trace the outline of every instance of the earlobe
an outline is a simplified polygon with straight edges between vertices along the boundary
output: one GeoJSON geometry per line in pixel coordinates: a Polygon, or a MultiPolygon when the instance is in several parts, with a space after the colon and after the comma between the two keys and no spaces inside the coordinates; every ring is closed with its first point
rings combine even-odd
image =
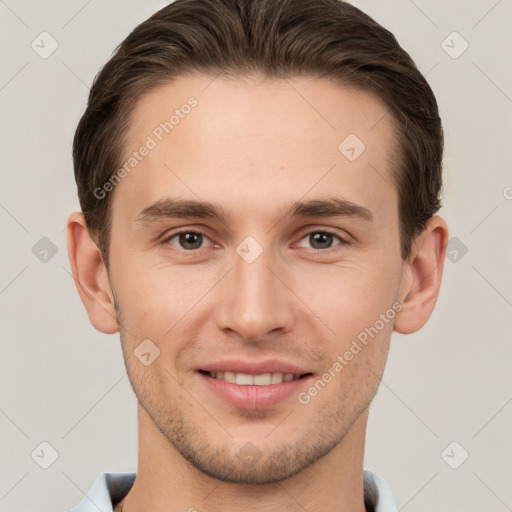
{"type": "Polygon", "coordinates": [[[403,334],[407,334],[415,332],[425,325],[432,313],[439,293],[448,239],[448,228],[445,221],[439,216],[435,216],[430,219],[423,231],[415,240],[409,260],[404,265],[402,280],[399,297],[402,308],[395,318],[394,327],[395,331],[403,334]]]}
{"type": "Polygon", "coordinates": [[[113,295],[108,278],[107,272],[100,251],[91,236],[87,227],[82,213],[76,212],[69,216],[67,223],[68,253],[74,280],[79,294],[88,314],[90,321],[97,330],[107,334],[117,333],[119,328],[116,318],[113,295]]]}

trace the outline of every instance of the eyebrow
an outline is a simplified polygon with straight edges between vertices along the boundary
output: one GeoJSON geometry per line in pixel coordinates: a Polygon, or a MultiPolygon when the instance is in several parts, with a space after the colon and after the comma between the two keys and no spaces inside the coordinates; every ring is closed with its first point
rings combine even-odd
{"type": "MultiPolygon", "coordinates": [[[[204,218],[217,219],[226,224],[230,216],[223,208],[207,201],[191,200],[183,200],[172,198],[166,198],[156,202],[142,210],[134,220],[141,223],[154,222],[169,218],[204,218]]],[[[326,217],[350,217],[369,222],[375,220],[372,212],[367,208],[339,198],[320,199],[294,202],[288,209],[284,209],[283,217],[287,218],[326,217]]]]}

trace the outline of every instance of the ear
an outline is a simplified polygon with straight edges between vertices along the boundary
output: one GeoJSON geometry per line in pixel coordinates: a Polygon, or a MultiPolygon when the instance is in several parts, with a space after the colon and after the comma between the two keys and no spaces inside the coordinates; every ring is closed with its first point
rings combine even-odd
{"type": "Polygon", "coordinates": [[[118,332],[119,327],[117,322],[113,295],[105,266],[99,249],[91,236],[81,212],[75,212],[70,215],[67,222],[68,254],[72,270],[72,274],[80,297],[87,311],[90,321],[97,330],[107,334],[112,334],[118,332]]]}
{"type": "Polygon", "coordinates": [[[395,316],[394,329],[397,333],[407,334],[415,332],[425,325],[431,315],[438,297],[444,264],[446,249],[448,241],[448,228],[445,221],[440,216],[434,216],[429,221],[420,235],[414,240],[410,258],[404,264],[402,279],[399,296],[399,301],[402,307],[399,313],[395,316]]]}

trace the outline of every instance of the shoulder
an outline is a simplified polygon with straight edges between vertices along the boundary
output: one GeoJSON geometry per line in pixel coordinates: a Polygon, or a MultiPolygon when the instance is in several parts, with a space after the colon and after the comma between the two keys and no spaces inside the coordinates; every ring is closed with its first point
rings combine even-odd
{"type": "Polygon", "coordinates": [[[363,473],[364,498],[366,507],[368,512],[397,512],[397,506],[390,488],[386,481],[380,476],[365,469],[363,473]]]}
{"type": "Polygon", "coordinates": [[[135,480],[136,473],[126,473],[104,472],[98,476],[85,496],[75,507],[71,508],[68,512],[97,512],[99,509],[105,512],[112,512],[115,504],[125,497],[131,488],[135,480]]]}

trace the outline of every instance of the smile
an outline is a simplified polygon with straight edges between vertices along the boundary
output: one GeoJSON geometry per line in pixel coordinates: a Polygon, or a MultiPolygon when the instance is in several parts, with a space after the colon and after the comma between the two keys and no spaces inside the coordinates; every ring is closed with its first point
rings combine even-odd
{"type": "Polygon", "coordinates": [[[310,374],[296,375],[298,374],[277,372],[254,375],[239,372],[223,371],[212,372],[200,371],[203,373],[208,375],[213,378],[223,380],[234,384],[248,386],[246,385],[266,386],[278,384],[299,379],[310,374]]]}
{"type": "Polygon", "coordinates": [[[314,378],[313,373],[300,374],[277,372],[270,372],[259,374],[251,374],[228,371],[213,371],[199,370],[197,374],[206,387],[207,392],[238,408],[252,410],[266,409],[278,405],[310,385],[310,381],[314,378]]]}

